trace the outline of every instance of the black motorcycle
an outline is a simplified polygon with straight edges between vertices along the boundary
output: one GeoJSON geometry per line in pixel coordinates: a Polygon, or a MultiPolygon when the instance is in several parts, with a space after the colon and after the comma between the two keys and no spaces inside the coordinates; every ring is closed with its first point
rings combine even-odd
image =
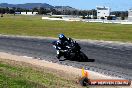
{"type": "MultiPolygon", "coordinates": [[[[60,50],[60,52],[63,52],[64,59],[65,58],[69,60],[78,61],[87,61],[88,59],[88,58],[81,50],[81,48],[79,44],[75,41],[74,42],[72,38],[71,41],[71,42],[68,46],[64,46],[67,47],[63,50],[60,50]]],[[[57,50],[58,47],[56,43],[57,43],[57,41],[53,41],[55,42],[52,42],[54,48],[57,50]]]]}

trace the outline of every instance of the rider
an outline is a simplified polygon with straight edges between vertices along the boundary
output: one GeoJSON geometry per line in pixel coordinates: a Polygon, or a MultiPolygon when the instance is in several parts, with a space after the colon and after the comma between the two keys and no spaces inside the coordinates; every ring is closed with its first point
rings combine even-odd
{"type": "Polygon", "coordinates": [[[57,48],[57,57],[59,60],[62,55],[63,57],[64,50],[68,49],[67,48],[67,46],[68,48],[71,42],[71,38],[66,38],[64,34],[59,34],[59,39],[56,44],[57,48]],[[62,51],[63,51],[63,52],[62,53],[62,51]]]}

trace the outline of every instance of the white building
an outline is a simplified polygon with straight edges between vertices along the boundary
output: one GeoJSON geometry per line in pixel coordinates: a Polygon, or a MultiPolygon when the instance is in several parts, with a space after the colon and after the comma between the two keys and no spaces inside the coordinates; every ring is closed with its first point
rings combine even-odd
{"type": "Polygon", "coordinates": [[[131,20],[132,22],[132,10],[131,8],[128,12],[128,20],[131,20]]]}
{"type": "Polygon", "coordinates": [[[97,18],[100,19],[101,17],[108,18],[106,17],[110,16],[111,9],[108,7],[102,6],[98,6],[96,7],[97,9],[97,18]]]}
{"type": "Polygon", "coordinates": [[[38,14],[38,12],[21,12],[22,15],[34,15],[38,14]]]}

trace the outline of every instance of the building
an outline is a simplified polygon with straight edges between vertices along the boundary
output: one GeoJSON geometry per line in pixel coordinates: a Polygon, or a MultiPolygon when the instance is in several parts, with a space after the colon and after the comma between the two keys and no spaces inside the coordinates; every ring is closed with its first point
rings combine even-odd
{"type": "Polygon", "coordinates": [[[15,14],[21,14],[21,12],[15,12],[15,14]]]}
{"type": "Polygon", "coordinates": [[[21,15],[37,15],[39,13],[37,12],[21,12],[21,15]]]}
{"type": "Polygon", "coordinates": [[[132,21],[132,10],[131,8],[128,12],[128,20],[131,21],[132,21]]]}
{"type": "Polygon", "coordinates": [[[108,7],[102,6],[98,6],[96,7],[97,9],[97,18],[100,19],[103,17],[106,18],[109,16],[110,16],[111,9],[108,7]]]}

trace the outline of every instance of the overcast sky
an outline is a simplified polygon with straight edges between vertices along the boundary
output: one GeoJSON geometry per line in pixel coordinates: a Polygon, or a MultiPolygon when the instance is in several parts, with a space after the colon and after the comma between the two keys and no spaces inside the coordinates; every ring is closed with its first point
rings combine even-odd
{"type": "Polygon", "coordinates": [[[0,3],[4,3],[15,4],[32,3],[45,3],[55,6],[70,6],[75,8],[85,10],[83,9],[87,10],[92,9],[96,9],[96,6],[106,6],[110,7],[113,11],[118,10],[127,10],[131,8],[132,8],[132,0],[0,0],[0,3]]]}

